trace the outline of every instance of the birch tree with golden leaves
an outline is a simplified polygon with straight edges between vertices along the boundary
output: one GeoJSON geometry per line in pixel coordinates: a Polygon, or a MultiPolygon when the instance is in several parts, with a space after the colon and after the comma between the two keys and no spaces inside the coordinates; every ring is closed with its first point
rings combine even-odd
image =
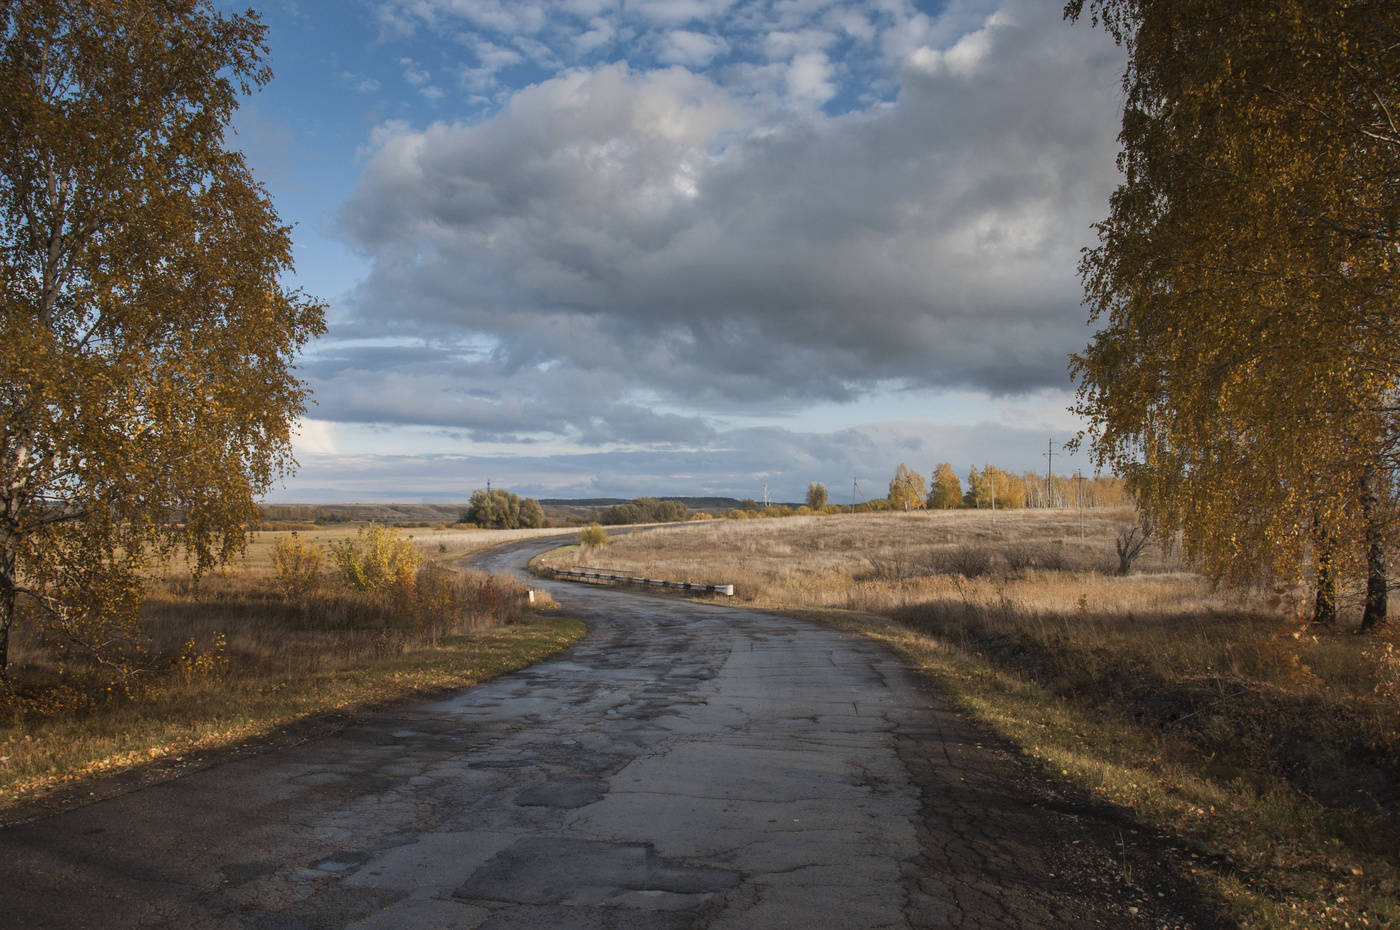
{"type": "Polygon", "coordinates": [[[222,16],[205,0],[11,0],[0,5],[0,328],[0,676],[8,667],[10,637],[16,626],[111,662],[136,638],[140,572],[152,560],[185,551],[198,571],[239,553],[258,498],[290,465],[290,429],[304,408],[305,389],[292,372],[294,355],[323,328],[323,306],[280,282],[291,266],[291,236],[239,153],[226,146],[239,95],[266,83],[264,28],[254,15],[222,16]]]}
{"type": "Polygon", "coordinates": [[[962,506],[962,490],[960,480],[950,463],[944,462],[937,465],[932,474],[932,486],[927,501],[927,506],[932,509],[952,509],[962,506]]]}
{"type": "Polygon", "coordinates": [[[888,501],[894,509],[908,511],[912,509],[921,509],[925,506],[927,494],[925,479],[919,472],[909,469],[905,463],[899,463],[896,474],[889,484],[888,501]]]}
{"type": "Polygon", "coordinates": [[[1252,0],[1226,4],[1202,0],[1075,0],[1065,8],[1071,20],[1088,10],[1128,51],[1119,165],[1125,177],[1080,268],[1097,335],[1071,363],[1080,388],[1078,407],[1098,461],[1125,475],[1148,522],[1164,536],[1181,530],[1187,555],[1216,577],[1246,582],[1304,578],[1309,558],[1326,558],[1333,572],[1345,565],[1367,580],[1364,626],[1385,618],[1385,537],[1397,477],[1397,389],[1400,385],[1400,321],[1394,307],[1400,194],[1400,6],[1390,0],[1252,0]]]}

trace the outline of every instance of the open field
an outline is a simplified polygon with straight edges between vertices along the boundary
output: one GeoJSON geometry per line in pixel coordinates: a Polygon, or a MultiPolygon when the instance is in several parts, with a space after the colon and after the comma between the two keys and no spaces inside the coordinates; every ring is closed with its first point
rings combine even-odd
{"type": "MultiPolygon", "coordinates": [[[[445,562],[450,562],[484,549],[522,539],[571,533],[568,528],[497,530],[465,528],[445,524],[438,527],[409,528],[398,530],[399,534],[411,539],[424,558],[445,562]]],[[[266,576],[271,572],[271,554],[276,541],[285,531],[259,531],[253,533],[245,560],[229,568],[224,574],[266,576]]],[[[296,531],[302,538],[324,544],[354,537],[359,527],[352,523],[296,531]]]]}
{"type": "MultiPolygon", "coordinates": [[[[12,692],[0,692],[0,809],[50,793],[76,780],[257,738],[307,716],[473,684],[533,663],[579,639],[584,629],[577,621],[529,608],[525,584],[475,571],[447,571],[444,563],[483,548],[549,531],[413,530],[412,545],[425,559],[414,584],[385,591],[354,591],[336,581],[333,565],[322,565],[315,589],[291,597],[278,588],[271,555],[279,533],[256,533],[246,559],[195,581],[176,565],[152,574],[145,591],[137,651],[125,668],[110,668],[22,629],[12,648],[12,692]]],[[[297,538],[322,544],[355,538],[356,528],[342,526],[299,533],[297,538]]]]}
{"type": "Polygon", "coordinates": [[[1023,510],[997,513],[971,511],[706,522],[615,539],[604,548],[558,550],[551,560],[680,581],[736,584],[736,603],[804,613],[888,642],[955,695],[962,705],[1053,773],[1131,812],[1138,820],[1189,845],[1203,889],[1245,927],[1400,925],[1400,672],[1393,638],[1356,637],[1346,630],[1314,629],[1300,618],[1301,592],[1219,592],[1158,547],[1150,546],[1127,576],[1117,576],[1114,537],[1133,520],[1130,511],[1087,511],[1082,529],[1078,512],[1023,510]]]}

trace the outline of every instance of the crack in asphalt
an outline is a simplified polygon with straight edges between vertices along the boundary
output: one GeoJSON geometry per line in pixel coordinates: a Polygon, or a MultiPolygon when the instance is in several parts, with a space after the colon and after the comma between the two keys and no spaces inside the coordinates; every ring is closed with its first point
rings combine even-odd
{"type": "MultiPolygon", "coordinates": [[[[879,646],[812,623],[751,611],[588,586],[534,582],[591,627],[586,640],[551,661],[447,697],[365,713],[338,732],[230,758],[176,779],[0,831],[7,883],[0,927],[472,928],[1065,927],[1206,927],[1212,924],[1148,837],[1124,842],[1094,806],[1060,799],[1051,810],[1042,780],[1005,747],[972,725],[879,646]]],[[[495,571],[518,571],[529,554],[553,544],[535,541],[494,551],[480,560],[495,571]]]]}

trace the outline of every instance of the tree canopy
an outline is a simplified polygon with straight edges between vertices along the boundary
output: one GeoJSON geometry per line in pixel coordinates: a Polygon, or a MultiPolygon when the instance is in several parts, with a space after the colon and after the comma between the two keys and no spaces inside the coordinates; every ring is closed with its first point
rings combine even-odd
{"type": "Polygon", "coordinates": [[[471,496],[468,509],[465,515],[466,521],[483,528],[502,529],[537,528],[546,526],[547,522],[543,509],[537,500],[530,498],[522,498],[515,494],[501,489],[484,490],[479,488],[471,496]]]}
{"type": "Polygon", "coordinates": [[[601,522],[606,525],[618,525],[644,523],[680,522],[687,519],[689,515],[688,509],[682,502],[674,500],[662,500],[652,497],[638,497],[633,500],[612,506],[602,515],[601,522]]]}
{"type": "Polygon", "coordinates": [[[918,472],[910,469],[903,463],[899,463],[895,477],[890,481],[887,500],[894,509],[899,510],[922,509],[925,504],[927,493],[924,477],[918,472]]]}
{"type": "Polygon", "coordinates": [[[823,483],[817,482],[810,483],[806,493],[805,505],[816,512],[826,507],[829,500],[829,496],[828,491],[823,483]]]}
{"type": "Polygon", "coordinates": [[[1226,5],[1205,0],[1073,0],[1065,11],[1073,19],[1087,8],[1128,50],[1120,163],[1124,178],[1080,268],[1097,335],[1071,363],[1097,461],[1125,474],[1146,518],[1162,531],[1183,530],[1187,554],[1217,577],[1252,581],[1294,573],[1321,534],[1332,540],[1367,542],[1371,574],[1385,569],[1375,558],[1397,468],[1396,390],[1400,372],[1400,330],[1393,304],[1400,212],[1400,7],[1388,0],[1254,0],[1226,5]]]}
{"type": "Polygon", "coordinates": [[[6,666],[10,628],[21,614],[47,635],[90,648],[114,647],[134,634],[139,572],[150,554],[187,550],[198,570],[239,552],[258,497],[291,466],[290,431],[304,408],[305,388],[293,375],[293,356],[323,325],[322,305],[280,283],[291,266],[291,236],[239,153],[226,146],[239,95],[268,80],[262,26],[254,14],[222,17],[205,0],[19,0],[0,4],[0,258],[0,671],[6,666]]]}
{"type": "Polygon", "coordinates": [[[962,502],[962,490],[960,480],[951,464],[945,462],[937,465],[932,474],[932,484],[927,501],[927,506],[931,509],[951,509],[959,507],[962,502]]]}

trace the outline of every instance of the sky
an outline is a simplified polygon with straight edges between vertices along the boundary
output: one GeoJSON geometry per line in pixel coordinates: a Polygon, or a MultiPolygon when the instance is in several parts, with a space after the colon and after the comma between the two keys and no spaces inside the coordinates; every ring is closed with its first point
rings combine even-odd
{"type": "MultiPolygon", "coordinates": [[[[941,461],[1044,472],[1049,449],[1057,474],[1093,465],[1062,447],[1079,429],[1067,359],[1091,338],[1076,266],[1115,185],[1123,54],[1100,30],[1062,22],[1058,0],[269,0],[255,5],[267,26],[272,81],[242,103],[231,136],[293,230],[296,268],[288,283],[328,302],[328,330],[297,362],[314,398],[294,444],[301,468],[268,497],[279,502],[460,502],[485,484],[545,498],[721,495],[797,501],[816,480],[844,500],[856,480],[864,496],[881,496],[900,462],[927,475],[941,461]]],[[[249,1],[216,0],[222,12],[242,11],[249,1]]]]}

